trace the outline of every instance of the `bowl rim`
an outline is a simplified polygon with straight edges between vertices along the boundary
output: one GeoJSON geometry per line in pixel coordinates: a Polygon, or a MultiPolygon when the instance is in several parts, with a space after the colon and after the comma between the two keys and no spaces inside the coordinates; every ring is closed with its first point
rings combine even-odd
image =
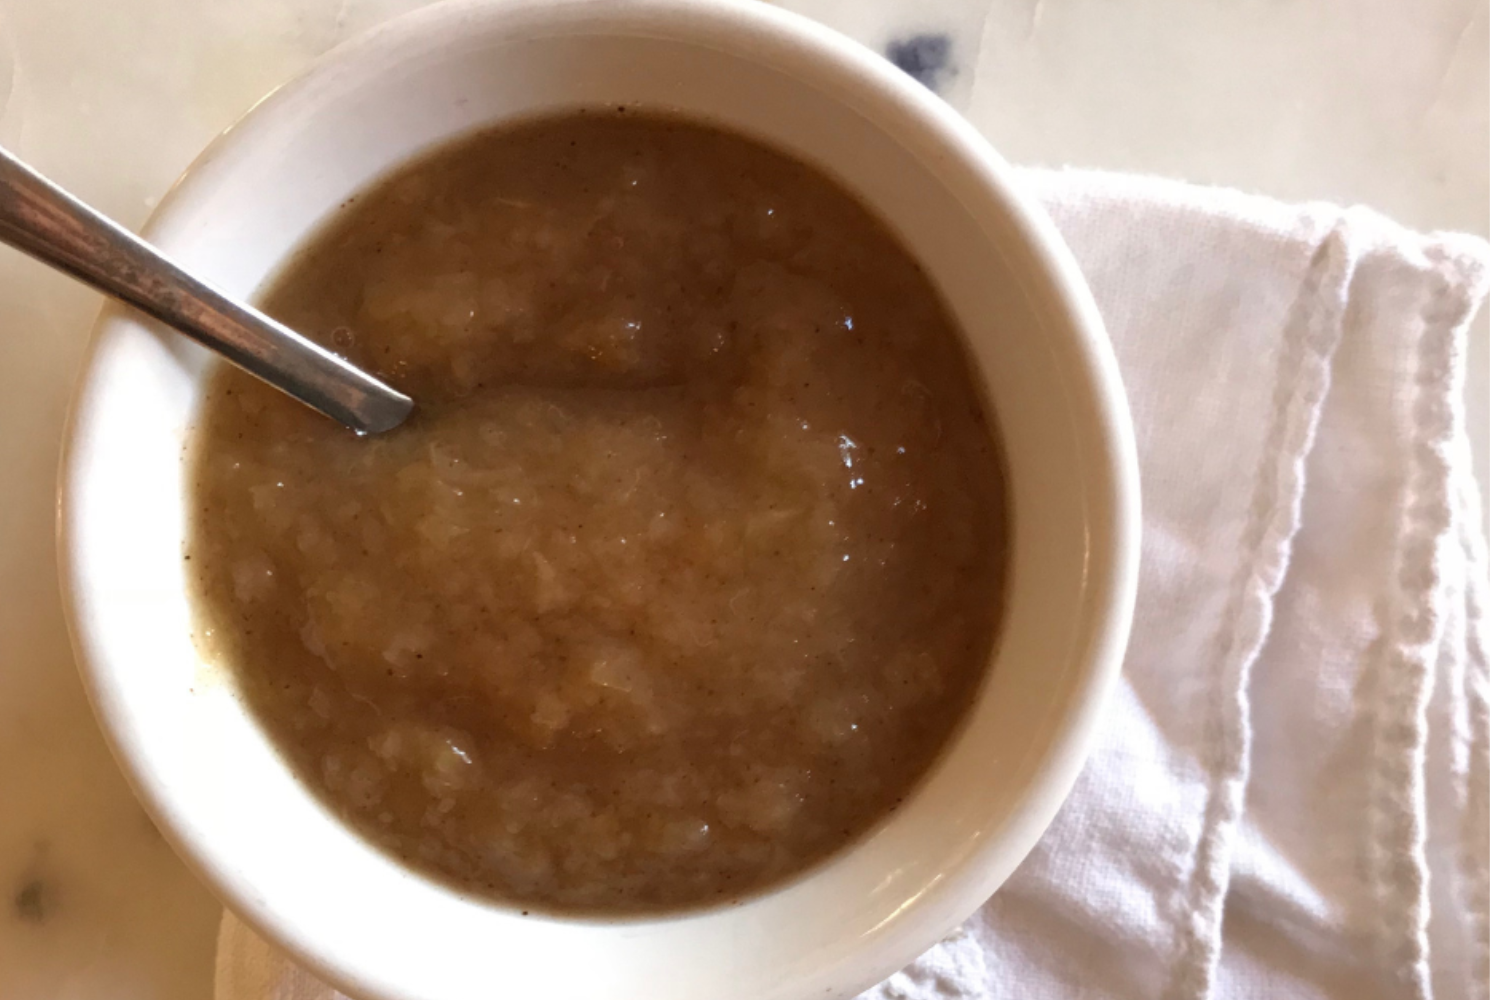
{"type": "MultiPolygon", "coordinates": [[[[861,44],[809,18],[754,0],[446,0],[399,16],[334,47],[250,107],[201,151],[168,189],[142,230],[148,240],[168,219],[194,201],[212,198],[212,170],[257,129],[353,64],[403,50],[415,40],[440,35],[473,18],[505,18],[518,13],[590,9],[610,14],[690,20],[720,32],[757,32],[812,59],[893,108],[914,130],[986,181],[992,196],[1008,211],[1040,276],[1055,294],[1060,323],[1074,334],[1078,373],[1099,434],[1105,538],[1089,538],[1089,582],[1097,610],[1083,625],[1078,683],[1003,838],[996,829],[967,886],[950,881],[945,899],[960,921],[977,908],[1034,847],[1075,783],[1100,725],[1123,660],[1135,604],[1141,529],[1139,474],[1134,436],[1123,385],[1105,327],[1079,267],[1049,218],[1022,190],[1014,170],[957,111],[861,44]]],[[[88,557],[74,544],[76,507],[68,500],[89,473],[75,448],[114,307],[107,304],[93,327],[70,402],[58,472],[56,546],[66,623],[85,690],[112,752],[135,793],[175,851],[234,914],[328,980],[359,994],[379,988],[311,943],[223,873],[204,845],[180,833],[173,796],[131,750],[120,708],[98,681],[114,671],[87,608],[88,557]]],[[[895,971],[909,959],[901,956],[883,976],[895,971]]]]}

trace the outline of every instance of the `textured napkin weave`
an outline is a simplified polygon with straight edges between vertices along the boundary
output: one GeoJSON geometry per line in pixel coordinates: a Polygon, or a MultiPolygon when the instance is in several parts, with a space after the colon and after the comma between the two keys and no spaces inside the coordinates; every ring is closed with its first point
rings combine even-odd
{"type": "MultiPolygon", "coordinates": [[[[1082,777],[1037,849],[979,913],[914,964],[866,995],[881,998],[1391,998],[1477,1000],[1488,995],[1488,724],[1484,546],[1461,406],[1467,327],[1485,293],[1488,245],[1473,236],[1419,236],[1367,210],[1304,206],[1155,180],[1078,172],[1025,172],[1025,182],[1049,211],[1082,265],[1114,342],[1139,438],[1144,517],[1141,581],[1132,642],[1108,720],[1082,777]]],[[[339,995],[293,965],[228,914],[220,934],[216,1000],[322,1000],[339,995]]]]}

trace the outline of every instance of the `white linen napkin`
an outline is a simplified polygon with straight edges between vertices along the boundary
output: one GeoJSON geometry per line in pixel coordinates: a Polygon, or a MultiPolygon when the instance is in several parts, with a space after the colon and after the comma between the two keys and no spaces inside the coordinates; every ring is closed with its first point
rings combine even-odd
{"type": "MultiPolygon", "coordinates": [[[[1477,1000],[1488,995],[1488,677],[1484,543],[1461,408],[1467,326],[1485,294],[1488,244],[1473,236],[1415,234],[1367,210],[1306,206],[1156,180],[1092,173],[1031,171],[1024,176],[1081,262],[1116,347],[1139,439],[1144,515],[1142,574],[1133,637],[1111,714],[1079,783],[1034,853],[977,915],[868,998],[1392,998],[1477,1000]]],[[[338,996],[226,913],[219,938],[216,1000],[328,1000],[338,996]]]]}

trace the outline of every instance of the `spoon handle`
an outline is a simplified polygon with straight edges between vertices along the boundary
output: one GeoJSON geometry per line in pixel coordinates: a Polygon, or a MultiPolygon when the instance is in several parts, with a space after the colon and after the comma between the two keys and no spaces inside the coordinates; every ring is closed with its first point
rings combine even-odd
{"type": "Polygon", "coordinates": [[[182,270],[141,239],[57,187],[8,152],[0,148],[0,240],[165,323],[220,354],[238,366],[358,432],[377,433],[399,425],[412,410],[412,400],[260,312],[225,295],[182,270]]]}

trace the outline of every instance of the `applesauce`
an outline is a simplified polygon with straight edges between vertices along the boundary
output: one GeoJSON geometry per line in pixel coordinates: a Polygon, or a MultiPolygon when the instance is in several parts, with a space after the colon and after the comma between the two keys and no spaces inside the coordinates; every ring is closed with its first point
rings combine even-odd
{"type": "Polygon", "coordinates": [[[192,533],[187,553],[205,654],[223,665],[292,768],[349,826],[414,868],[479,896],[558,912],[626,913],[735,900],[815,864],[866,832],[910,793],[970,705],[995,643],[1006,556],[1002,463],[960,337],[938,294],[911,256],[869,210],[818,170],[751,140],[699,122],[614,109],[558,115],[476,134],[421,157],[340,208],[261,296],[265,310],[407,392],[419,405],[405,426],[364,440],[227,365],[212,377],[190,448],[192,533]]]}

